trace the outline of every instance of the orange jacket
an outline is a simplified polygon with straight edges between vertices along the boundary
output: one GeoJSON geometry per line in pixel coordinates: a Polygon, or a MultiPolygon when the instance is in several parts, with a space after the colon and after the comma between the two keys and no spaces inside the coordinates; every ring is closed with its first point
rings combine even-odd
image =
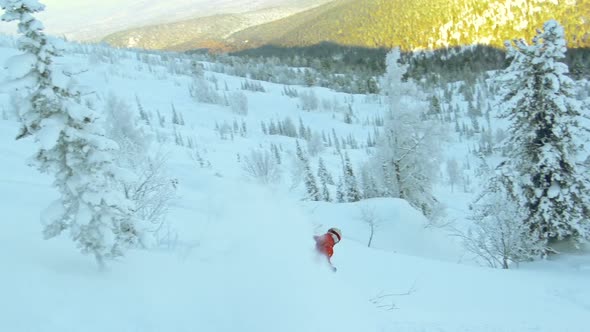
{"type": "Polygon", "coordinates": [[[316,236],[314,236],[314,240],[316,241],[316,250],[320,253],[326,256],[331,265],[331,258],[333,254],[333,248],[335,244],[335,242],[333,238],[330,234],[327,233],[322,235],[316,236]]]}

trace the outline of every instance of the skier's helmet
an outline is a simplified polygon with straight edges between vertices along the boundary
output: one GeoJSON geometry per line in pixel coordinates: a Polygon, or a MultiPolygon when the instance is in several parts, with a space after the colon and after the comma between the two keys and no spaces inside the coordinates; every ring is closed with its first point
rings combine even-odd
{"type": "Polygon", "coordinates": [[[335,241],[335,243],[341,242],[340,241],[342,237],[340,229],[333,227],[328,230],[328,233],[331,234],[335,241]]]}

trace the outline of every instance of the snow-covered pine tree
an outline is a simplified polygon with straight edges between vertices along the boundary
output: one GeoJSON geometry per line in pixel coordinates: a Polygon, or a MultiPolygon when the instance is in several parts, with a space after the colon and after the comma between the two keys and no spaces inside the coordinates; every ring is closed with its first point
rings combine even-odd
{"type": "Polygon", "coordinates": [[[19,110],[22,128],[17,138],[33,135],[40,148],[33,157],[40,172],[55,174],[54,184],[62,196],[42,213],[42,220],[45,225],[44,238],[51,238],[68,229],[72,238],[83,253],[93,254],[100,266],[104,266],[104,259],[123,255],[126,249],[140,244],[143,231],[138,221],[133,216],[134,205],[115,187],[122,172],[114,165],[113,156],[118,147],[116,143],[106,138],[96,112],[83,105],[79,91],[73,90],[71,78],[53,68],[52,59],[60,54],[43,32],[43,24],[32,15],[43,10],[44,6],[36,0],[0,0],[0,7],[6,12],[1,16],[4,22],[18,21],[18,30],[22,35],[18,40],[18,48],[25,53],[11,58],[12,70],[21,70],[20,80],[30,91],[29,97],[19,110]]]}
{"type": "Polygon", "coordinates": [[[318,172],[317,174],[322,188],[321,189],[322,199],[325,201],[331,201],[331,196],[327,185],[329,184],[333,185],[334,183],[331,176],[327,170],[323,160],[321,157],[319,159],[318,172]]]}
{"type": "Polygon", "coordinates": [[[346,198],[344,186],[344,182],[342,177],[339,177],[338,184],[337,182],[336,200],[338,203],[342,203],[346,202],[346,198]]]}
{"type": "Polygon", "coordinates": [[[268,134],[271,135],[279,135],[277,127],[274,122],[274,120],[271,120],[268,129],[268,134]]]}
{"type": "Polygon", "coordinates": [[[306,139],[306,131],[305,124],[304,126],[301,116],[299,119],[299,126],[298,133],[298,137],[302,139],[306,139]]]}
{"type": "Polygon", "coordinates": [[[268,130],[265,123],[263,122],[265,121],[261,121],[261,127],[263,134],[268,135],[268,130]]]}
{"type": "Polygon", "coordinates": [[[178,125],[180,125],[180,118],[173,103],[171,105],[172,114],[173,112],[172,119],[172,123],[178,125]]]}
{"type": "Polygon", "coordinates": [[[322,185],[321,192],[321,196],[323,201],[330,202],[332,201],[331,195],[326,183],[322,181],[321,184],[322,185]]]}
{"type": "Polygon", "coordinates": [[[320,157],[318,163],[318,176],[322,182],[326,182],[328,184],[333,185],[335,184],[331,175],[328,171],[325,165],[323,158],[320,157]]]}
{"type": "Polygon", "coordinates": [[[280,165],[282,160],[279,148],[273,143],[271,145],[271,152],[275,158],[275,161],[277,165],[280,165]]]}
{"type": "Polygon", "coordinates": [[[563,28],[553,19],[544,24],[543,30],[538,32],[531,46],[521,40],[506,44],[512,62],[497,80],[505,88],[502,92],[503,101],[501,117],[509,119],[511,123],[504,149],[507,158],[501,166],[502,172],[506,177],[506,190],[511,199],[518,203],[526,212],[524,220],[532,234],[548,244],[545,253],[550,252],[552,243],[559,240],[570,239],[576,242],[582,239],[590,239],[590,206],[588,195],[590,188],[587,181],[580,172],[575,160],[578,152],[577,142],[582,131],[588,131],[579,124],[580,106],[573,96],[573,81],[567,76],[568,66],[560,61],[565,57],[566,48],[563,28]]]}
{"type": "Polygon", "coordinates": [[[322,199],[320,192],[318,188],[316,179],[311,169],[310,163],[308,158],[303,151],[298,141],[296,141],[296,154],[299,162],[302,166],[304,174],[304,183],[306,187],[307,194],[307,198],[314,201],[321,201],[322,199]]]}
{"type": "Polygon", "coordinates": [[[179,124],[183,126],[185,125],[185,121],[182,113],[179,113],[179,124]]]}
{"type": "Polygon", "coordinates": [[[385,189],[391,196],[405,199],[413,206],[419,209],[428,217],[433,213],[434,208],[437,203],[431,192],[433,183],[438,170],[439,145],[443,135],[439,126],[432,121],[423,121],[420,115],[429,105],[412,81],[404,82],[403,77],[407,70],[407,65],[401,65],[398,61],[400,57],[400,49],[393,49],[387,56],[386,61],[387,67],[386,72],[381,81],[381,91],[386,94],[389,106],[388,118],[385,124],[384,133],[379,140],[377,152],[373,160],[376,174],[382,171],[382,182],[385,189]]]}
{"type": "Polygon", "coordinates": [[[158,119],[159,123],[162,128],[165,128],[165,124],[166,122],[165,117],[161,115],[161,114],[158,109],[156,112],[157,112],[158,119]]]}
{"type": "Polygon", "coordinates": [[[343,163],[343,168],[344,190],[344,197],[347,202],[356,202],[361,200],[362,196],[358,187],[358,183],[356,179],[348,153],[345,153],[343,163]]]}
{"type": "Polygon", "coordinates": [[[303,152],[298,140],[296,140],[296,155],[297,159],[300,163],[304,164],[307,162],[307,158],[303,152]]]}
{"type": "Polygon", "coordinates": [[[317,185],[317,182],[308,162],[306,165],[305,172],[305,182],[308,194],[309,199],[313,200],[314,201],[320,201],[322,200],[322,196],[317,185]]]}
{"type": "Polygon", "coordinates": [[[145,110],[138,96],[136,94],[135,96],[137,109],[138,109],[141,118],[146,124],[150,125],[150,119],[149,115],[145,110]]]}
{"type": "Polygon", "coordinates": [[[432,97],[431,95],[430,102],[429,111],[428,111],[430,115],[437,115],[442,113],[442,109],[440,101],[437,95],[433,95],[432,97]]]}
{"type": "Polygon", "coordinates": [[[337,153],[340,153],[341,148],[339,140],[337,136],[334,128],[332,128],[332,132],[334,144],[335,149],[337,153]]]}

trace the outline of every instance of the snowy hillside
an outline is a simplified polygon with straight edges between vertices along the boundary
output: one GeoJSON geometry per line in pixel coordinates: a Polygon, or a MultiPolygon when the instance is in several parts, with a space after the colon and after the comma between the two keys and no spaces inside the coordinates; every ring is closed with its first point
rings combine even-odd
{"type": "MultiPolygon", "coordinates": [[[[131,0],[104,0],[100,1],[90,0],[48,0],[43,2],[49,8],[39,16],[46,25],[49,33],[60,36],[65,36],[69,39],[80,40],[97,40],[110,33],[135,27],[168,22],[174,22],[189,18],[209,16],[217,14],[238,13],[258,10],[273,7],[291,8],[292,12],[325,2],[325,0],[307,0],[303,1],[283,0],[259,0],[255,1],[217,0],[175,0],[163,2],[159,1],[131,0]]],[[[0,32],[12,34],[15,30],[13,26],[0,21],[0,32]]]]}
{"type": "MultiPolygon", "coordinates": [[[[20,129],[15,113],[20,104],[16,95],[5,88],[0,95],[0,209],[3,213],[0,237],[0,293],[0,331],[229,331],[268,332],[363,331],[398,332],[438,331],[445,332],[586,332],[590,308],[590,256],[579,252],[540,262],[521,264],[517,270],[498,270],[479,266],[445,224],[451,220],[458,229],[464,227],[476,184],[473,178],[477,162],[469,152],[478,142],[476,136],[459,135],[469,122],[469,118],[456,118],[460,131],[448,134],[440,164],[453,159],[464,165],[461,180],[453,190],[441,165],[435,197],[448,208],[439,223],[432,223],[402,198],[373,198],[351,203],[306,201],[305,178],[298,165],[296,142],[309,152],[309,162],[315,171],[321,159],[336,183],[342,175],[341,149],[349,156],[355,173],[374,155],[375,120],[384,116],[387,109],[384,97],[345,94],[317,87],[285,86],[212,72],[213,63],[196,63],[186,55],[171,53],[138,53],[96,46],[68,44],[65,58],[57,58],[58,68],[69,68],[104,119],[122,120],[127,111],[145,140],[144,152],[165,161],[159,173],[174,188],[165,217],[150,228],[153,238],[146,250],[135,250],[108,264],[108,270],[99,272],[92,257],[81,255],[67,234],[44,241],[39,217],[58,195],[50,178],[27,165],[37,146],[31,137],[15,141],[20,129]],[[333,261],[339,271],[332,273],[314,250],[313,236],[333,226],[341,228],[344,240],[336,245],[333,261]],[[272,174],[258,177],[249,165],[269,156],[274,158],[272,174]],[[282,134],[270,134],[274,127],[282,127],[282,134]],[[370,248],[371,224],[375,227],[370,248]]],[[[19,52],[12,40],[0,38],[0,64],[19,52]]],[[[469,106],[457,90],[449,90],[451,103],[466,112],[469,106]]],[[[8,80],[15,70],[2,70],[0,81],[8,80]]],[[[326,186],[331,195],[337,196],[337,184],[326,186]]]]}

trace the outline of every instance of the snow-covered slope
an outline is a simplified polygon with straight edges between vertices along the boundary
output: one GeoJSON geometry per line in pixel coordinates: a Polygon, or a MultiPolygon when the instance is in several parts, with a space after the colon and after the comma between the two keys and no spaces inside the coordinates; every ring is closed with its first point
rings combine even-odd
{"type": "MultiPolygon", "coordinates": [[[[39,215],[57,193],[51,186],[51,179],[26,166],[35,149],[33,140],[14,141],[18,128],[9,96],[0,93],[0,209],[2,213],[0,239],[0,331],[273,331],[354,331],[407,332],[430,331],[455,332],[586,331],[590,307],[590,259],[586,256],[563,255],[558,261],[542,262],[507,271],[462,264],[463,250],[444,230],[431,225],[403,200],[377,199],[345,204],[302,202],[302,190],[291,177],[291,160],[296,145],[293,138],[263,135],[260,123],[272,119],[299,119],[314,130],[334,131],[340,136],[353,135],[363,140],[373,128],[343,122],[341,110],[301,111],[300,101],[282,94],[283,86],[262,82],[265,92],[243,91],[248,101],[248,115],[234,114],[229,107],[196,102],[188,92],[193,80],[181,56],[141,54],[89,46],[70,48],[69,54],[58,62],[82,69],[77,81],[89,87],[97,96],[95,107],[103,110],[110,93],[124,99],[135,112],[138,99],[148,113],[161,115],[166,119],[161,127],[153,120],[150,132],[161,141],[153,147],[167,157],[168,174],[177,180],[177,191],[159,242],[148,250],[134,251],[109,265],[108,271],[98,272],[93,258],[81,255],[66,235],[48,241],[42,240],[39,215]],[[261,185],[245,176],[242,166],[248,151],[272,144],[282,146],[282,180],[272,185],[261,185]],[[334,275],[314,253],[312,236],[335,224],[343,230],[344,240],[337,246],[333,260],[339,271],[334,275]],[[374,211],[378,226],[371,249],[367,247],[368,229],[362,218],[362,211],[374,211]],[[247,125],[247,135],[227,134],[223,140],[217,127],[235,121],[247,125]],[[185,125],[171,124],[172,106],[184,119],[185,125]],[[208,162],[200,166],[197,155],[208,162]],[[185,143],[190,137],[193,147],[185,143]]],[[[384,107],[378,101],[317,88],[295,87],[301,91],[313,90],[320,98],[353,106],[360,118],[380,114],[384,107]]],[[[239,91],[244,79],[205,71],[208,86],[222,94],[239,91]]],[[[441,200],[452,203],[454,216],[464,217],[466,195],[441,188],[441,200]]],[[[333,174],[340,172],[340,157],[329,147],[320,154],[333,174]]],[[[16,51],[6,42],[0,42],[0,64],[16,51]]],[[[360,149],[348,151],[356,166],[367,157],[360,149]]]]}

